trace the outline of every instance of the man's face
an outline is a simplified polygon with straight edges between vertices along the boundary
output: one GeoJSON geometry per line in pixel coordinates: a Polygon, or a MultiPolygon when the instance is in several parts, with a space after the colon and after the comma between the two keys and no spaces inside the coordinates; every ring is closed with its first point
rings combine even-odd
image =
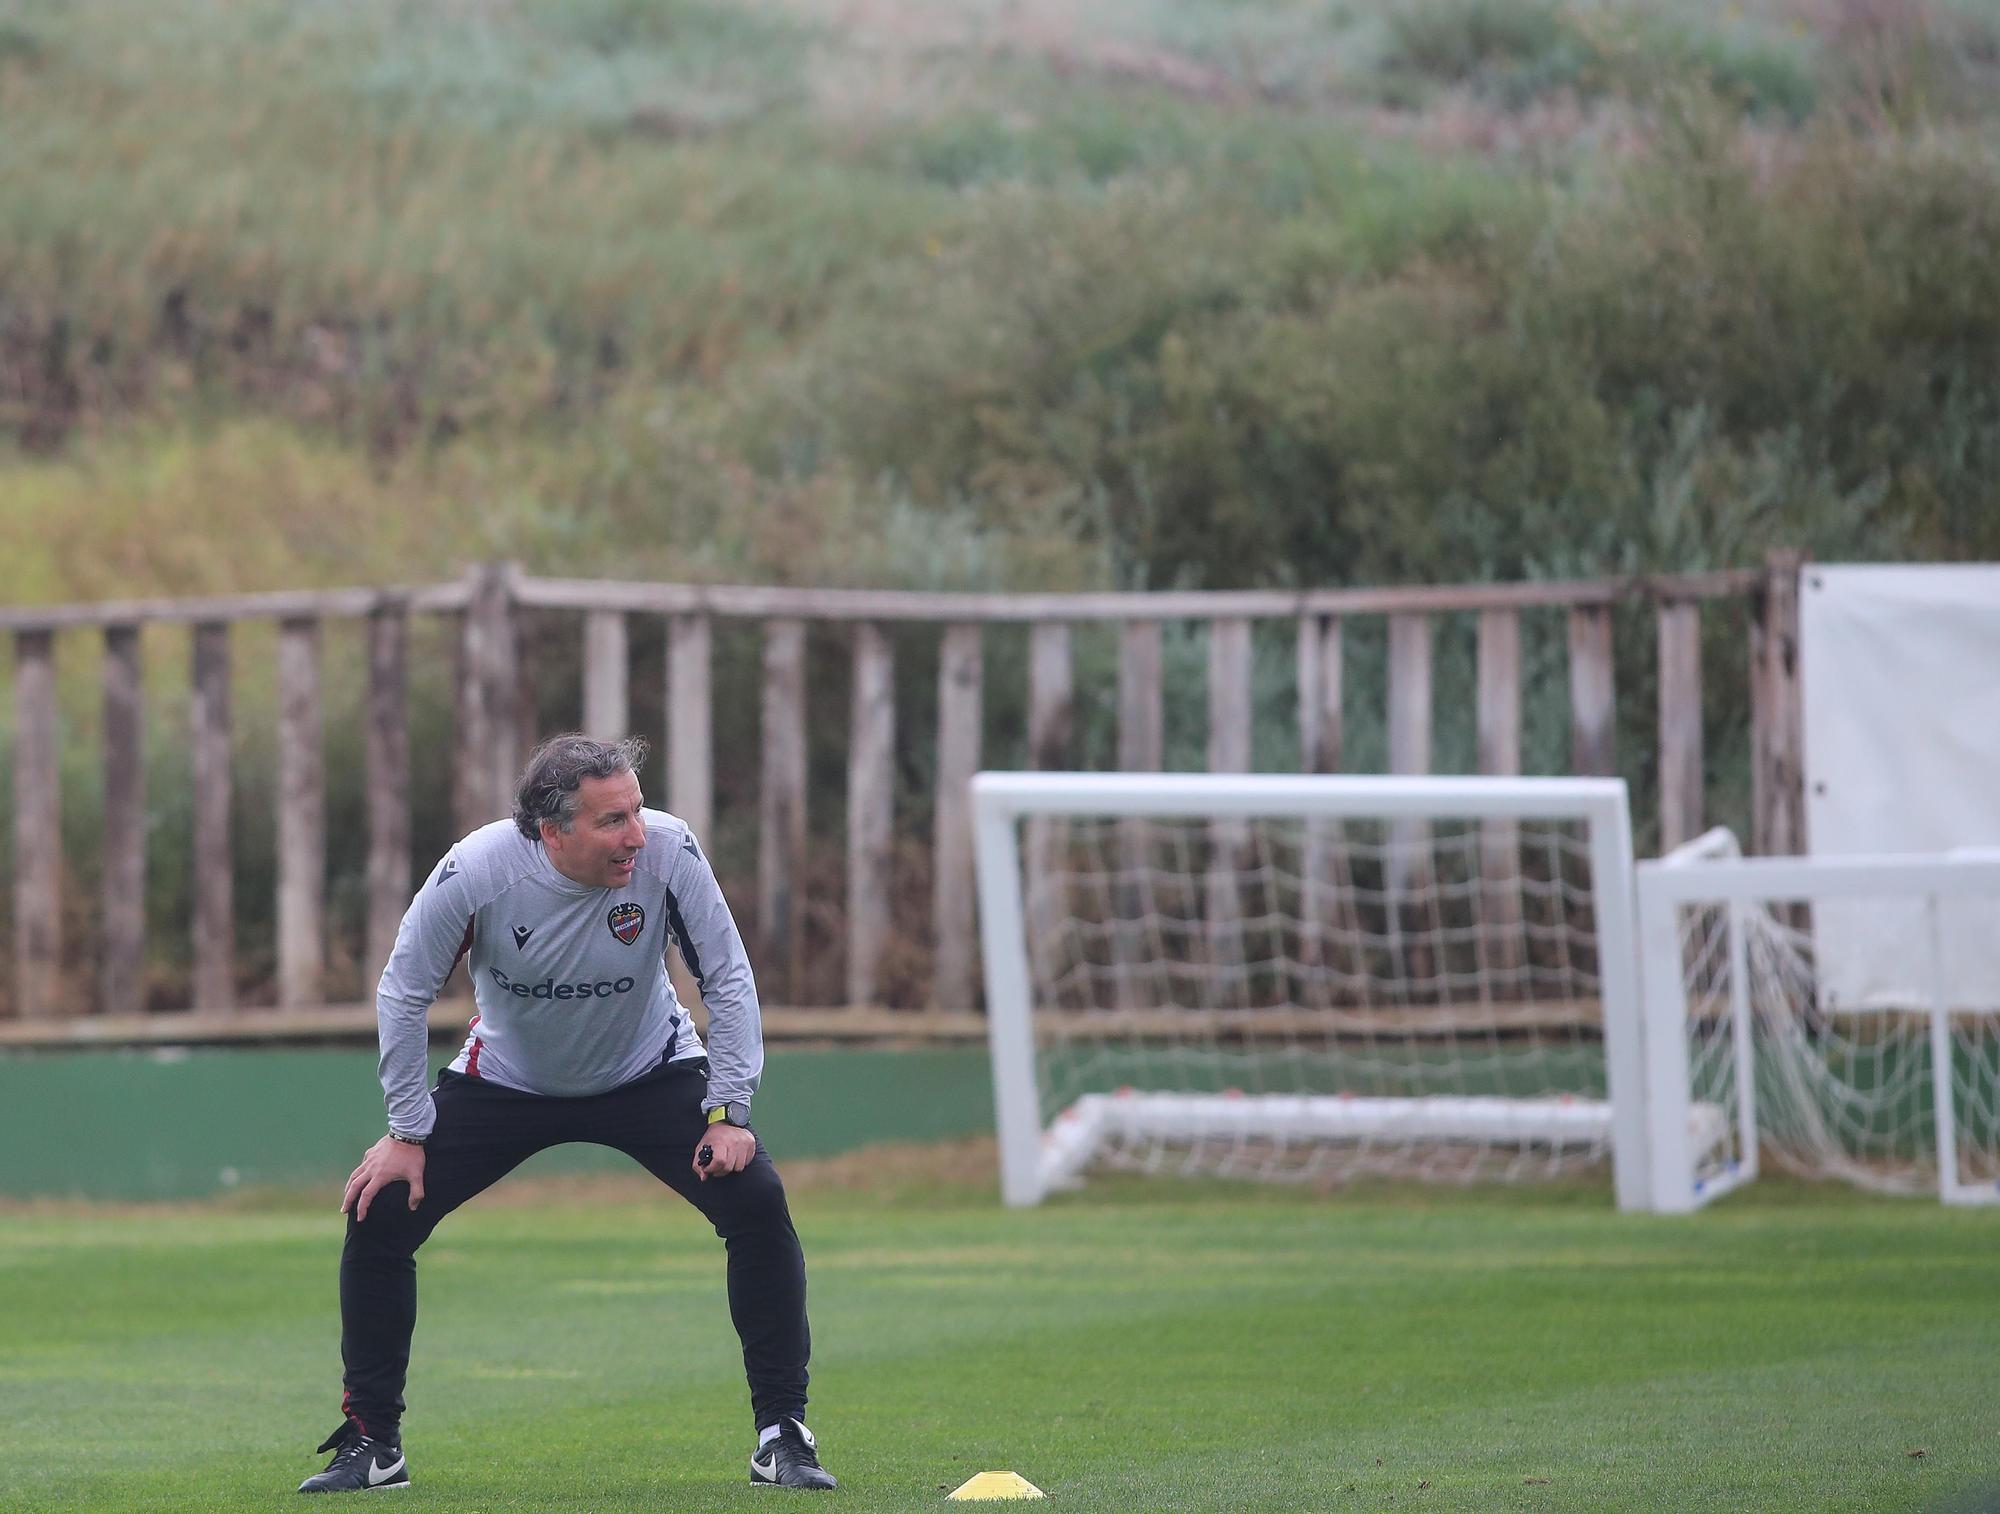
{"type": "Polygon", "coordinates": [[[594,887],[619,888],[632,881],[636,856],[645,844],[640,785],[634,774],[626,773],[608,777],[582,779],[578,789],[579,808],[567,833],[545,819],[540,827],[547,856],[558,871],[575,882],[594,887]]]}

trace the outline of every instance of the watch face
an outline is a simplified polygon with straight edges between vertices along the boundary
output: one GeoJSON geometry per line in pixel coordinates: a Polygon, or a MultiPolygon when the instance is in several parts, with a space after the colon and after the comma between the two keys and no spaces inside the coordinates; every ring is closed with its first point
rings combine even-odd
{"type": "Polygon", "coordinates": [[[747,1127],[749,1123],[749,1105],[742,1103],[733,1102],[726,1105],[725,1119],[730,1123],[742,1127],[747,1127]]]}

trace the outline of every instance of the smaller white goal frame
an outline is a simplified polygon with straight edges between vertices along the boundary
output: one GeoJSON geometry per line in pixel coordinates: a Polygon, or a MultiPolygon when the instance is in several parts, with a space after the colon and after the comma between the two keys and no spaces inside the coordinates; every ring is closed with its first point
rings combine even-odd
{"type": "Polygon", "coordinates": [[[1940,1198],[1954,1204],[2000,1204],[2000,1185],[1962,1183],[1958,1175],[1950,1020],[1940,907],[1942,900],[2000,898],[2000,858],[1976,854],[1745,858],[1703,844],[1727,832],[1713,832],[1679,853],[1637,865],[1637,914],[1644,1001],[1651,1207],[1662,1212],[1692,1211],[1756,1177],[1759,1168],[1750,982],[1744,959],[1744,915],[1773,902],[1810,904],[1830,900],[1878,900],[1899,894],[1924,902],[1930,957],[1927,985],[1935,1126],[1940,1198]],[[1702,1175],[1693,1131],[1679,910],[1688,905],[1726,906],[1730,921],[1731,1015],[1741,1153],[1731,1171],[1702,1175]]]}
{"type": "Polygon", "coordinates": [[[1041,816],[1219,819],[1273,817],[1402,820],[1449,818],[1578,820],[1587,824],[1598,954],[1615,1193],[1620,1209],[1648,1208],[1650,1172],[1633,890],[1634,862],[1626,785],[1619,779],[1317,775],[1007,772],[977,773],[971,785],[985,980],[1003,1199],[1010,1206],[1033,1205],[1046,1196],[1069,1157],[1043,1134],[1037,1089],[1035,1032],[1023,893],[1020,821],[1041,816]]]}

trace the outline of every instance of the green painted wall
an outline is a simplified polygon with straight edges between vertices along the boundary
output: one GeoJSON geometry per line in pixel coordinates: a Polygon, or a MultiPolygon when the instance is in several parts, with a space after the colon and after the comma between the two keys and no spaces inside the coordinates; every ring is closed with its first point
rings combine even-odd
{"type": "MultiPolygon", "coordinates": [[[[0,1196],[62,1196],[120,1200],[199,1198],[237,1187],[338,1182],[385,1127],[372,1050],[169,1050],[54,1052],[0,1056],[0,1196]]],[[[932,1140],[992,1131],[992,1096],[987,1053],[973,1048],[920,1051],[773,1049],[756,1103],[758,1130],[777,1159],[830,1156],[875,1142],[932,1140]]],[[[628,1159],[600,1147],[568,1146],[540,1155],[526,1169],[537,1172],[623,1170],[628,1159]]],[[[432,1067],[445,1065],[450,1054],[437,1050],[432,1067]]]]}

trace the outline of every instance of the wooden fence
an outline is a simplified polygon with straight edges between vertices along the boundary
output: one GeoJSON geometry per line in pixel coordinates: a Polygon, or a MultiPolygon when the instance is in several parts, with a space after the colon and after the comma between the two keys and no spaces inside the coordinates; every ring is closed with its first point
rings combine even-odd
{"type": "Polygon", "coordinates": [[[366,621],[366,983],[387,957],[411,887],[409,652],[414,618],[445,615],[456,623],[452,809],[459,832],[506,813],[532,730],[523,685],[553,670],[523,668],[521,624],[529,612],[581,614],[583,727],[609,737],[629,729],[629,623],[646,615],[665,619],[666,787],[648,791],[706,835],[714,819],[712,629],[720,619],[762,623],[754,961],[778,1033],[880,1033],[886,1028],[977,1034],[977,961],[967,780],[981,763],[984,626],[1028,626],[1026,747],[1033,767],[1070,767],[1075,705],[1071,627],[1093,621],[1119,627],[1116,764],[1127,770],[1163,765],[1162,624],[1199,621],[1208,627],[1208,767],[1239,772],[1251,766],[1252,621],[1295,624],[1299,766],[1309,772],[1343,768],[1343,631],[1361,617],[1387,618],[1387,768],[1418,774],[1432,769],[1433,619],[1446,614],[1477,615],[1477,770],[1518,774],[1522,734],[1521,613],[1551,607],[1566,613],[1573,772],[1613,772],[1613,607],[1649,606],[1657,636],[1660,836],[1667,847],[1704,826],[1701,620],[1705,604],[1748,601],[1746,672],[1752,718],[1753,850],[1791,853],[1802,839],[1796,556],[1778,556],[1760,570],[1612,580],[1382,589],[1001,595],[813,590],[531,578],[506,565],[480,565],[458,582],[420,589],[327,591],[4,610],[0,626],[14,637],[14,977],[0,1011],[0,1041],[107,1040],[351,1029],[372,1023],[372,1008],[323,1004],[327,868],[321,627],[338,619],[366,621]],[[191,625],[193,1014],[144,1015],[146,829],[141,628],[162,622],[191,625]],[[896,708],[892,625],[935,625],[939,638],[931,918],[933,1014],[887,1019],[874,1006],[890,920],[896,708]],[[278,631],[276,1006],[239,1007],[231,855],[231,625],[274,620],[278,631]],[[814,622],[848,627],[853,669],[847,772],[846,1006],[797,1009],[804,979],[801,880],[807,876],[807,628],[814,622]],[[64,1015],[56,640],[95,631],[102,641],[103,894],[93,930],[99,992],[89,1012],[64,1015]]]}

